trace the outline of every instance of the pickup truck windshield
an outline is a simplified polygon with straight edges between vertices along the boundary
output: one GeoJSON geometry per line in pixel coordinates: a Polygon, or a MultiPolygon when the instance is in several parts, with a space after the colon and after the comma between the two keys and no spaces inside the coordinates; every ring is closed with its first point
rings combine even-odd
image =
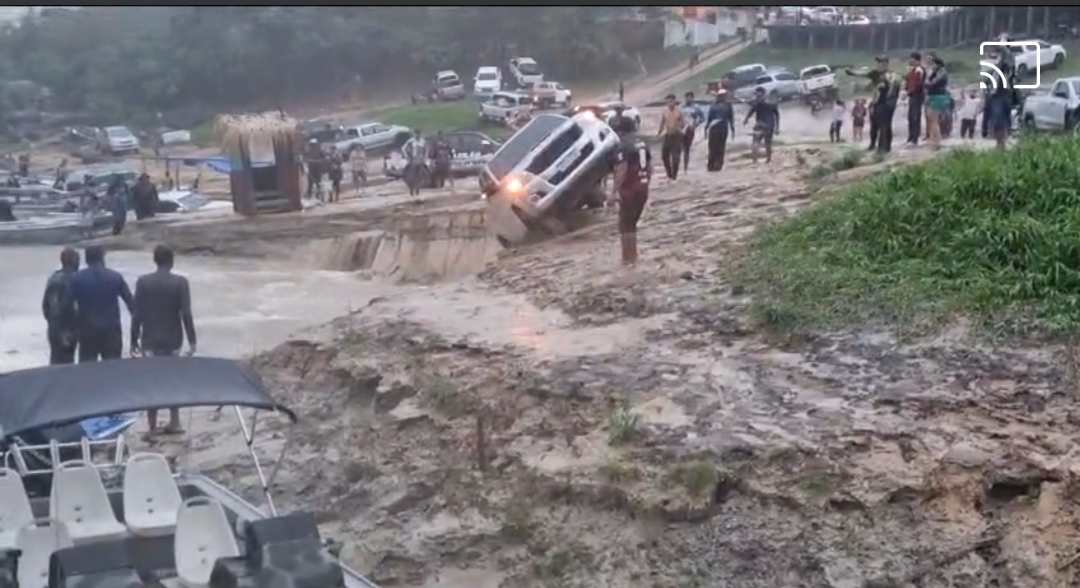
{"type": "Polygon", "coordinates": [[[815,77],[826,75],[830,73],[830,69],[826,67],[815,67],[813,68],[807,68],[801,72],[801,78],[804,80],[809,79],[815,77]]]}
{"type": "Polygon", "coordinates": [[[480,81],[493,81],[497,79],[497,75],[493,72],[486,72],[478,74],[477,79],[480,81]]]}
{"type": "Polygon", "coordinates": [[[524,75],[537,75],[541,73],[539,68],[537,64],[529,62],[522,63],[518,62],[517,68],[520,73],[524,75]]]}
{"type": "Polygon", "coordinates": [[[488,164],[488,169],[496,181],[500,181],[508,174],[539,144],[550,134],[569,119],[554,115],[538,115],[508,140],[500,149],[488,164]]]}

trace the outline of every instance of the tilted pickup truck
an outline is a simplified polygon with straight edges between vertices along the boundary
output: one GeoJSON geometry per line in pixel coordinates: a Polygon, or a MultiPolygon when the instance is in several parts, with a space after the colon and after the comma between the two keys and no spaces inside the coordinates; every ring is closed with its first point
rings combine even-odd
{"type": "Polygon", "coordinates": [[[1029,96],[1023,103],[1022,125],[1029,130],[1080,132],[1080,76],[1055,79],[1048,93],[1029,96]]]}

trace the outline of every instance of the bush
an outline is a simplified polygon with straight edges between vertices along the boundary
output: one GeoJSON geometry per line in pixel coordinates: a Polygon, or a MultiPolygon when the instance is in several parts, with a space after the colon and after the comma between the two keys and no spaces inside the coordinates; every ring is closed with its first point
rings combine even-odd
{"type": "Polygon", "coordinates": [[[978,152],[964,150],[946,154],[928,163],[897,169],[815,205],[801,214],[760,229],[752,237],[746,257],[734,268],[732,277],[755,295],[754,313],[761,322],[783,329],[830,328],[877,322],[927,327],[960,312],[998,334],[1064,335],[1080,325],[1080,137],[1028,137],[1013,149],[978,152]]]}

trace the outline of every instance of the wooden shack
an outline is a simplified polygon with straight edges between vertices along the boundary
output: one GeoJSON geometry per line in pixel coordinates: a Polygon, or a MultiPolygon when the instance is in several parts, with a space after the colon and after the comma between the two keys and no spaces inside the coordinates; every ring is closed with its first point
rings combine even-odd
{"type": "Polygon", "coordinates": [[[301,157],[303,145],[302,137],[296,120],[277,112],[271,113],[220,116],[215,125],[215,134],[224,154],[230,161],[230,188],[234,211],[245,216],[295,211],[301,210],[301,157]]]}

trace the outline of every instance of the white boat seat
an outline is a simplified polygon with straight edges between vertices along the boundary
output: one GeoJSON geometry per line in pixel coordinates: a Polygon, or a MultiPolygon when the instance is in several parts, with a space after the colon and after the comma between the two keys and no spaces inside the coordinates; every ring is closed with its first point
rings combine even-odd
{"type": "Polygon", "coordinates": [[[141,536],[156,536],[172,534],[176,526],[178,511],[182,504],[181,496],[172,474],[168,461],[163,455],[155,453],[138,453],[130,456],[126,464],[123,479],[123,512],[126,525],[133,534],[141,536]]]}
{"type": "Polygon", "coordinates": [[[127,531],[126,527],[118,521],[110,503],[106,490],[97,469],[93,464],[84,461],[76,460],[62,463],[54,471],[50,496],[50,518],[62,522],[66,525],[71,537],[76,543],[100,539],[125,537],[127,531]]]}
{"type": "Polygon", "coordinates": [[[18,532],[25,526],[34,521],[31,505],[20,475],[15,471],[5,468],[0,468],[0,549],[11,549],[15,548],[18,532]]]}
{"type": "Polygon", "coordinates": [[[209,498],[200,496],[191,498],[183,502],[177,516],[174,540],[176,569],[179,583],[187,588],[203,588],[208,585],[214,564],[219,558],[240,556],[240,552],[238,544],[221,504],[209,498]]]}
{"type": "Polygon", "coordinates": [[[16,547],[23,552],[18,562],[18,587],[23,588],[47,588],[49,580],[49,565],[50,557],[55,551],[73,546],[73,541],[64,522],[45,519],[31,522],[20,529],[17,533],[16,547]]]}

